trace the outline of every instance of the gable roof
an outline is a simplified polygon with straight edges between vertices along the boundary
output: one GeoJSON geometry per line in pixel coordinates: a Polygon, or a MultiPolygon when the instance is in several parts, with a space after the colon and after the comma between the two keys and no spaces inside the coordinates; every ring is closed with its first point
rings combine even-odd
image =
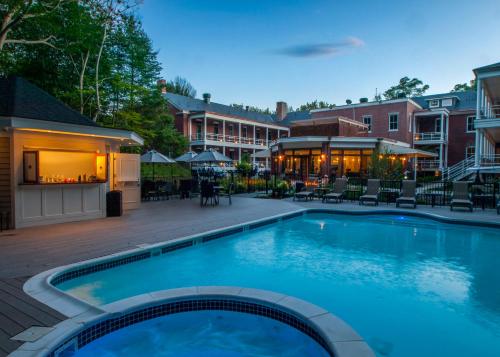
{"type": "Polygon", "coordinates": [[[253,111],[249,111],[234,107],[213,102],[207,103],[202,100],[176,94],[172,93],[165,93],[164,96],[171,105],[180,110],[195,112],[209,112],[233,117],[237,117],[251,120],[265,123],[280,124],[280,122],[275,121],[272,115],[253,111]]]}
{"type": "Polygon", "coordinates": [[[56,98],[23,78],[14,76],[4,78],[0,78],[0,116],[7,117],[13,117],[31,119],[53,122],[57,122],[69,124],[91,126],[98,126],[95,122],[71,108],[56,98]]]}
{"type": "Polygon", "coordinates": [[[476,95],[476,91],[472,90],[468,90],[470,91],[453,92],[438,94],[429,95],[417,97],[413,97],[412,100],[418,103],[422,108],[427,109],[429,108],[429,100],[436,99],[453,98],[454,96],[457,100],[454,106],[448,109],[455,110],[476,110],[476,101],[477,97],[476,95]]]}
{"type": "Polygon", "coordinates": [[[487,72],[500,69],[500,62],[496,63],[480,67],[474,69],[473,72],[477,74],[478,73],[487,72]]]}

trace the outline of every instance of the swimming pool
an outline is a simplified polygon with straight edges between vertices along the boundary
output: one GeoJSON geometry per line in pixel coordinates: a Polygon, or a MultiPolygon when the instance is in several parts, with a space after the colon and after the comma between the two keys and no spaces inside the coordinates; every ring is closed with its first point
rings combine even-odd
{"type": "Polygon", "coordinates": [[[146,292],[186,286],[215,285],[228,285],[260,288],[295,296],[313,303],[333,312],[352,326],[380,356],[499,356],[500,350],[500,234],[498,229],[446,224],[427,219],[402,216],[353,216],[315,213],[298,217],[154,257],[62,281],[56,287],[91,304],[101,305],[146,292]]]}
{"type": "Polygon", "coordinates": [[[179,313],[148,320],[108,334],[86,345],[75,353],[75,357],[98,356],[174,356],[178,357],[215,356],[272,356],[295,357],[311,356],[326,357],[331,356],[325,349],[310,337],[285,323],[261,316],[245,313],[230,311],[196,311],[179,313]]]}

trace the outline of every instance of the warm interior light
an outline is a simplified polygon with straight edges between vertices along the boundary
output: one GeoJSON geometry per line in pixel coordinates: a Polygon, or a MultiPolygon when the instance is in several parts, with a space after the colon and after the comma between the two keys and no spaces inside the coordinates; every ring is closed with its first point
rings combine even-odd
{"type": "Polygon", "coordinates": [[[16,128],[16,130],[23,131],[35,132],[48,133],[54,134],[71,135],[76,136],[95,137],[104,138],[123,141],[126,139],[120,137],[105,135],[101,135],[91,134],[72,132],[62,131],[48,130],[44,129],[26,128],[16,128]]]}

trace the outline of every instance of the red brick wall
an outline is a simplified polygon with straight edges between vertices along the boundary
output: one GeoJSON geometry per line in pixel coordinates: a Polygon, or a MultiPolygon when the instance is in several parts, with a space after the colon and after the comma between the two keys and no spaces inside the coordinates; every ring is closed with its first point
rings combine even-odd
{"type": "Polygon", "coordinates": [[[473,111],[466,113],[456,114],[450,115],[449,120],[448,161],[448,167],[464,159],[465,159],[466,146],[474,146],[475,142],[475,132],[467,133],[466,130],[466,121],[468,116],[474,115],[473,111]]]}
{"type": "Polygon", "coordinates": [[[360,107],[339,108],[321,112],[312,113],[312,117],[316,118],[336,116],[342,116],[362,122],[365,115],[372,115],[372,131],[366,135],[372,137],[382,137],[412,143],[412,135],[409,129],[410,122],[409,121],[409,115],[418,108],[405,100],[405,102],[369,105],[360,107]],[[389,131],[389,113],[399,113],[399,120],[398,131],[389,131]]]}
{"type": "Polygon", "coordinates": [[[291,137],[308,136],[339,136],[339,123],[331,123],[329,124],[318,125],[312,126],[301,126],[291,127],[291,137]]]}

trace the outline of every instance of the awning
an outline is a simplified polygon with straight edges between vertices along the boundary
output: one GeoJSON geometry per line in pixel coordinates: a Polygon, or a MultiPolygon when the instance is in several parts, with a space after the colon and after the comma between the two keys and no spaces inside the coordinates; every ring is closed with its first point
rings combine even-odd
{"type": "Polygon", "coordinates": [[[167,164],[171,164],[176,162],[176,161],[165,155],[155,150],[150,150],[141,156],[141,162],[144,163],[152,163],[167,164]]]}
{"type": "Polygon", "coordinates": [[[429,152],[408,147],[401,146],[392,144],[387,144],[383,145],[382,150],[386,150],[390,153],[397,155],[406,155],[414,157],[435,157],[439,156],[435,153],[433,153],[429,152]]]}
{"type": "Polygon", "coordinates": [[[267,150],[262,150],[251,155],[252,158],[271,158],[271,153],[270,149],[265,149],[267,150]]]}

